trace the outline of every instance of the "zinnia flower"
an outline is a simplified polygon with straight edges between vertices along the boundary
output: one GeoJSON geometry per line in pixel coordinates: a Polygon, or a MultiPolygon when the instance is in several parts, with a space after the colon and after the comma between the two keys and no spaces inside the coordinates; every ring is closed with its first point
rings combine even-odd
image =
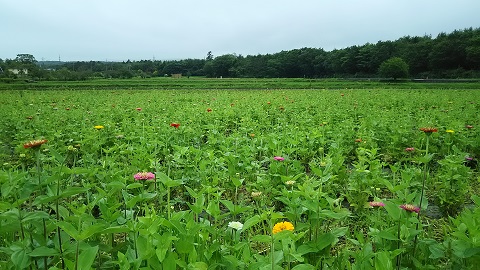
{"type": "Polygon", "coordinates": [[[410,212],[414,212],[418,213],[420,212],[420,208],[411,204],[404,204],[399,207],[403,209],[410,212]]]}
{"type": "Polygon", "coordinates": [[[289,180],[285,182],[286,185],[290,185],[290,186],[295,184],[296,182],[293,180],[289,180]]]}
{"type": "Polygon", "coordinates": [[[104,128],[105,127],[101,125],[97,125],[93,127],[98,130],[99,130],[104,128]]]}
{"type": "Polygon", "coordinates": [[[47,142],[47,140],[43,139],[41,140],[33,140],[28,142],[23,145],[23,146],[25,149],[30,148],[34,148],[38,147],[47,142]]]}
{"type": "Polygon", "coordinates": [[[280,156],[276,156],[275,155],[274,160],[279,161],[284,161],[284,158],[280,156]]]}
{"type": "Polygon", "coordinates": [[[472,161],[473,159],[473,157],[466,156],[465,159],[467,161],[472,161]]]}
{"type": "Polygon", "coordinates": [[[372,207],[384,207],[385,205],[383,202],[379,201],[373,201],[369,202],[369,205],[372,207]]]}
{"type": "Polygon", "coordinates": [[[355,142],[358,142],[356,143],[361,142],[362,142],[362,139],[361,138],[357,138],[356,140],[355,138],[355,142]]]}
{"type": "Polygon", "coordinates": [[[431,134],[431,133],[439,131],[437,130],[439,129],[432,127],[424,127],[420,128],[420,130],[427,134],[431,134]]]}
{"type": "Polygon", "coordinates": [[[172,127],[176,127],[174,128],[178,129],[180,125],[181,124],[177,123],[174,122],[169,125],[172,127]]]}
{"type": "Polygon", "coordinates": [[[412,147],[409,147],[405,148],[405,151],[408,152],[414,152],[415,150],[416,149],[412,147]]]}
{"type": "Polygon", "coordinates": [[[150,172],[140,172],[134,175],[134,177],[135,180],[150,180],[155,178],[155,174],[154,174],[150,172]]]}
{"type": "Polygon", "coordinates": [[[468,129],[472,129],[474,127],[471,125],[466,125],[465,127],[468,129]]]}
{"type": "Polygon", "coordinates": [[[135,109],[138,111],[141,111],[143,109],[139,107],[135,109]]]}
{"type": "Polygon", "coordinates": [[[294,228],[293,224],[287,221],[283,222],[280,222],[275,224],[272,231],[274,235],[275,234],[278,233],[282,231],[287,230],[293,231],[294,229],[294,228]]]}
{"type": "Polygon", "coordinates": [[[262,192],[260,191],[253,191],[252,193],[251,191],[251,196],[254,198],[260,197],[262,194],[262,192]]]}
{"type": "Polygon", "coordinates": [[[243,224],[241,222],[233,221],[228,223],[228,227],[229,227],[236,230],[241,230],[243,228],[243,224]]]}
{"type": "Polygon", "coordinates": [[[212,112],[212,109],[211,108],[207,108],[207,112],[212,112]]]}

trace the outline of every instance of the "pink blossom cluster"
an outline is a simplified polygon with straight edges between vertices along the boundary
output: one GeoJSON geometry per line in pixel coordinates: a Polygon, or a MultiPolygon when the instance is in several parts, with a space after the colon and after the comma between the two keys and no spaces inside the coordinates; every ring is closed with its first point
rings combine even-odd
{"type": "Polygon", "coordinates": [[[151,172],[140,172],[134,175],[135,180],[148,180],[155,179],[155,174],[154,174],[151,172]]]}

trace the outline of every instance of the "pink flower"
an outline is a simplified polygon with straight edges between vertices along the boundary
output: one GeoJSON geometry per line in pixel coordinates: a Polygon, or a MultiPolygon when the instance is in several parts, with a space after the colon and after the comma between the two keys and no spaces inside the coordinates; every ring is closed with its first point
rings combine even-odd
{"type": "Polygon", "coordinates": [[[385,205],[383,202],[379,201],[371,201],[373,202],[369,202],[369,205],[372,207],[384,207],[385,205]]]}
{"type": "Polygon", "coordinates": [[[148,180],[155,179],[155,174],[154,174],[150,172],[140,172],[134,175],[134,177],[135,180],[148,180]]]}
{"type": "Polygon", "coordinates": [[[409,147],[405,148],[405,151],[408,152],[414,152],[415,150],[416,149],[412,147],[409,147]]]}
{"type": "Polygon", "coordinates": [[[135,109],[138,111],[142,111],[142,108],[139,107],[135,109]]]}
{"type": "Polygon", "coordinates": [[[411,204],[402,204],[404,205],[400,205],[400,209],[401,208],[407,211],[419,213],[420,212],[420,208],[411,204]]]}
{"type": "Polygon", "coordinates": [[[274,160],[279,161],[284,161],[284,158],[280,156],[276,156],[275,155],[274,160]]]}

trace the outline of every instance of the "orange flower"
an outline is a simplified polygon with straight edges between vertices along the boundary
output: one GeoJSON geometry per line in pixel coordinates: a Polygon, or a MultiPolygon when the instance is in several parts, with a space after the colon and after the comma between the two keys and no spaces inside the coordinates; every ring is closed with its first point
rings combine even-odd
{"type": "Polygon", "coordinates": [[[174,123],[176,122],[170,124],[171,127],[176,127],[174,128],[178,129],[180,125],[179,123],[174,123]]]}
{"type": "Polygon", "coordinates": [[[419,129],[425,133],[430,134],[434,132],[438,132],[438,129],[433,127],[423,127],[419,129]]]}
{"type": "Polygon", "coordinates": [[[30,141],[24,144],[23,146],[25,149],[30,148],[34,148],[38,147],[47,142],[47,140],[43,139],[41,140],[36,140],[30,141]]]}
{"type": "Polygon", "coordinates": [[[275,224],[272,231],[274,235],[275,234],[278,233],[282,231],[287,230],[293,231],[294,229],[294,228],[293,224],[287,221],[283,222],[280,222],[275,224]]]}

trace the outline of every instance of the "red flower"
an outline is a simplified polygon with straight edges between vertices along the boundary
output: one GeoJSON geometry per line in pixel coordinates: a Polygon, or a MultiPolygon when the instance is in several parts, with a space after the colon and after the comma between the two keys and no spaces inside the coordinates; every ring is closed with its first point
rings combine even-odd
{"type": "Polygon", "coordinates": [[[143,109],[139,107],[135,109],[138,111],[141,111],[143,109]]]}
{"type": "Polygon", "coordinates": [[[211,108],[207,108],[207,112],[212,112],[212,109],[211,108]]]}
{"type": "Polygon", "coordinates": [[[412,147],[409,147],[405,148],[405,151],[408,152],[414,152],[415,150],[416,149],[412,147]]]}
{"type": "Polygon", "coordinates": [[[177,123],[174,122],[169,125],[172,127],[176,127],[174,128],[178,129],[180,125],[181,124],[177,123]]]}
{"type": "Polygon", "coordinates": [[[430,134],[434,132],[438,132],[438,129],[433,127],[423,127],[419,129],[425,133],[430,134]]]}
{"type": "Polygon", "coordinates": [[[34,148],[38,147],[47,142],[47,140],[43,139],[41,140],[36,140],[30,141],[24,144],[23,146],[25,149],[30,148],[34,148]]]}

